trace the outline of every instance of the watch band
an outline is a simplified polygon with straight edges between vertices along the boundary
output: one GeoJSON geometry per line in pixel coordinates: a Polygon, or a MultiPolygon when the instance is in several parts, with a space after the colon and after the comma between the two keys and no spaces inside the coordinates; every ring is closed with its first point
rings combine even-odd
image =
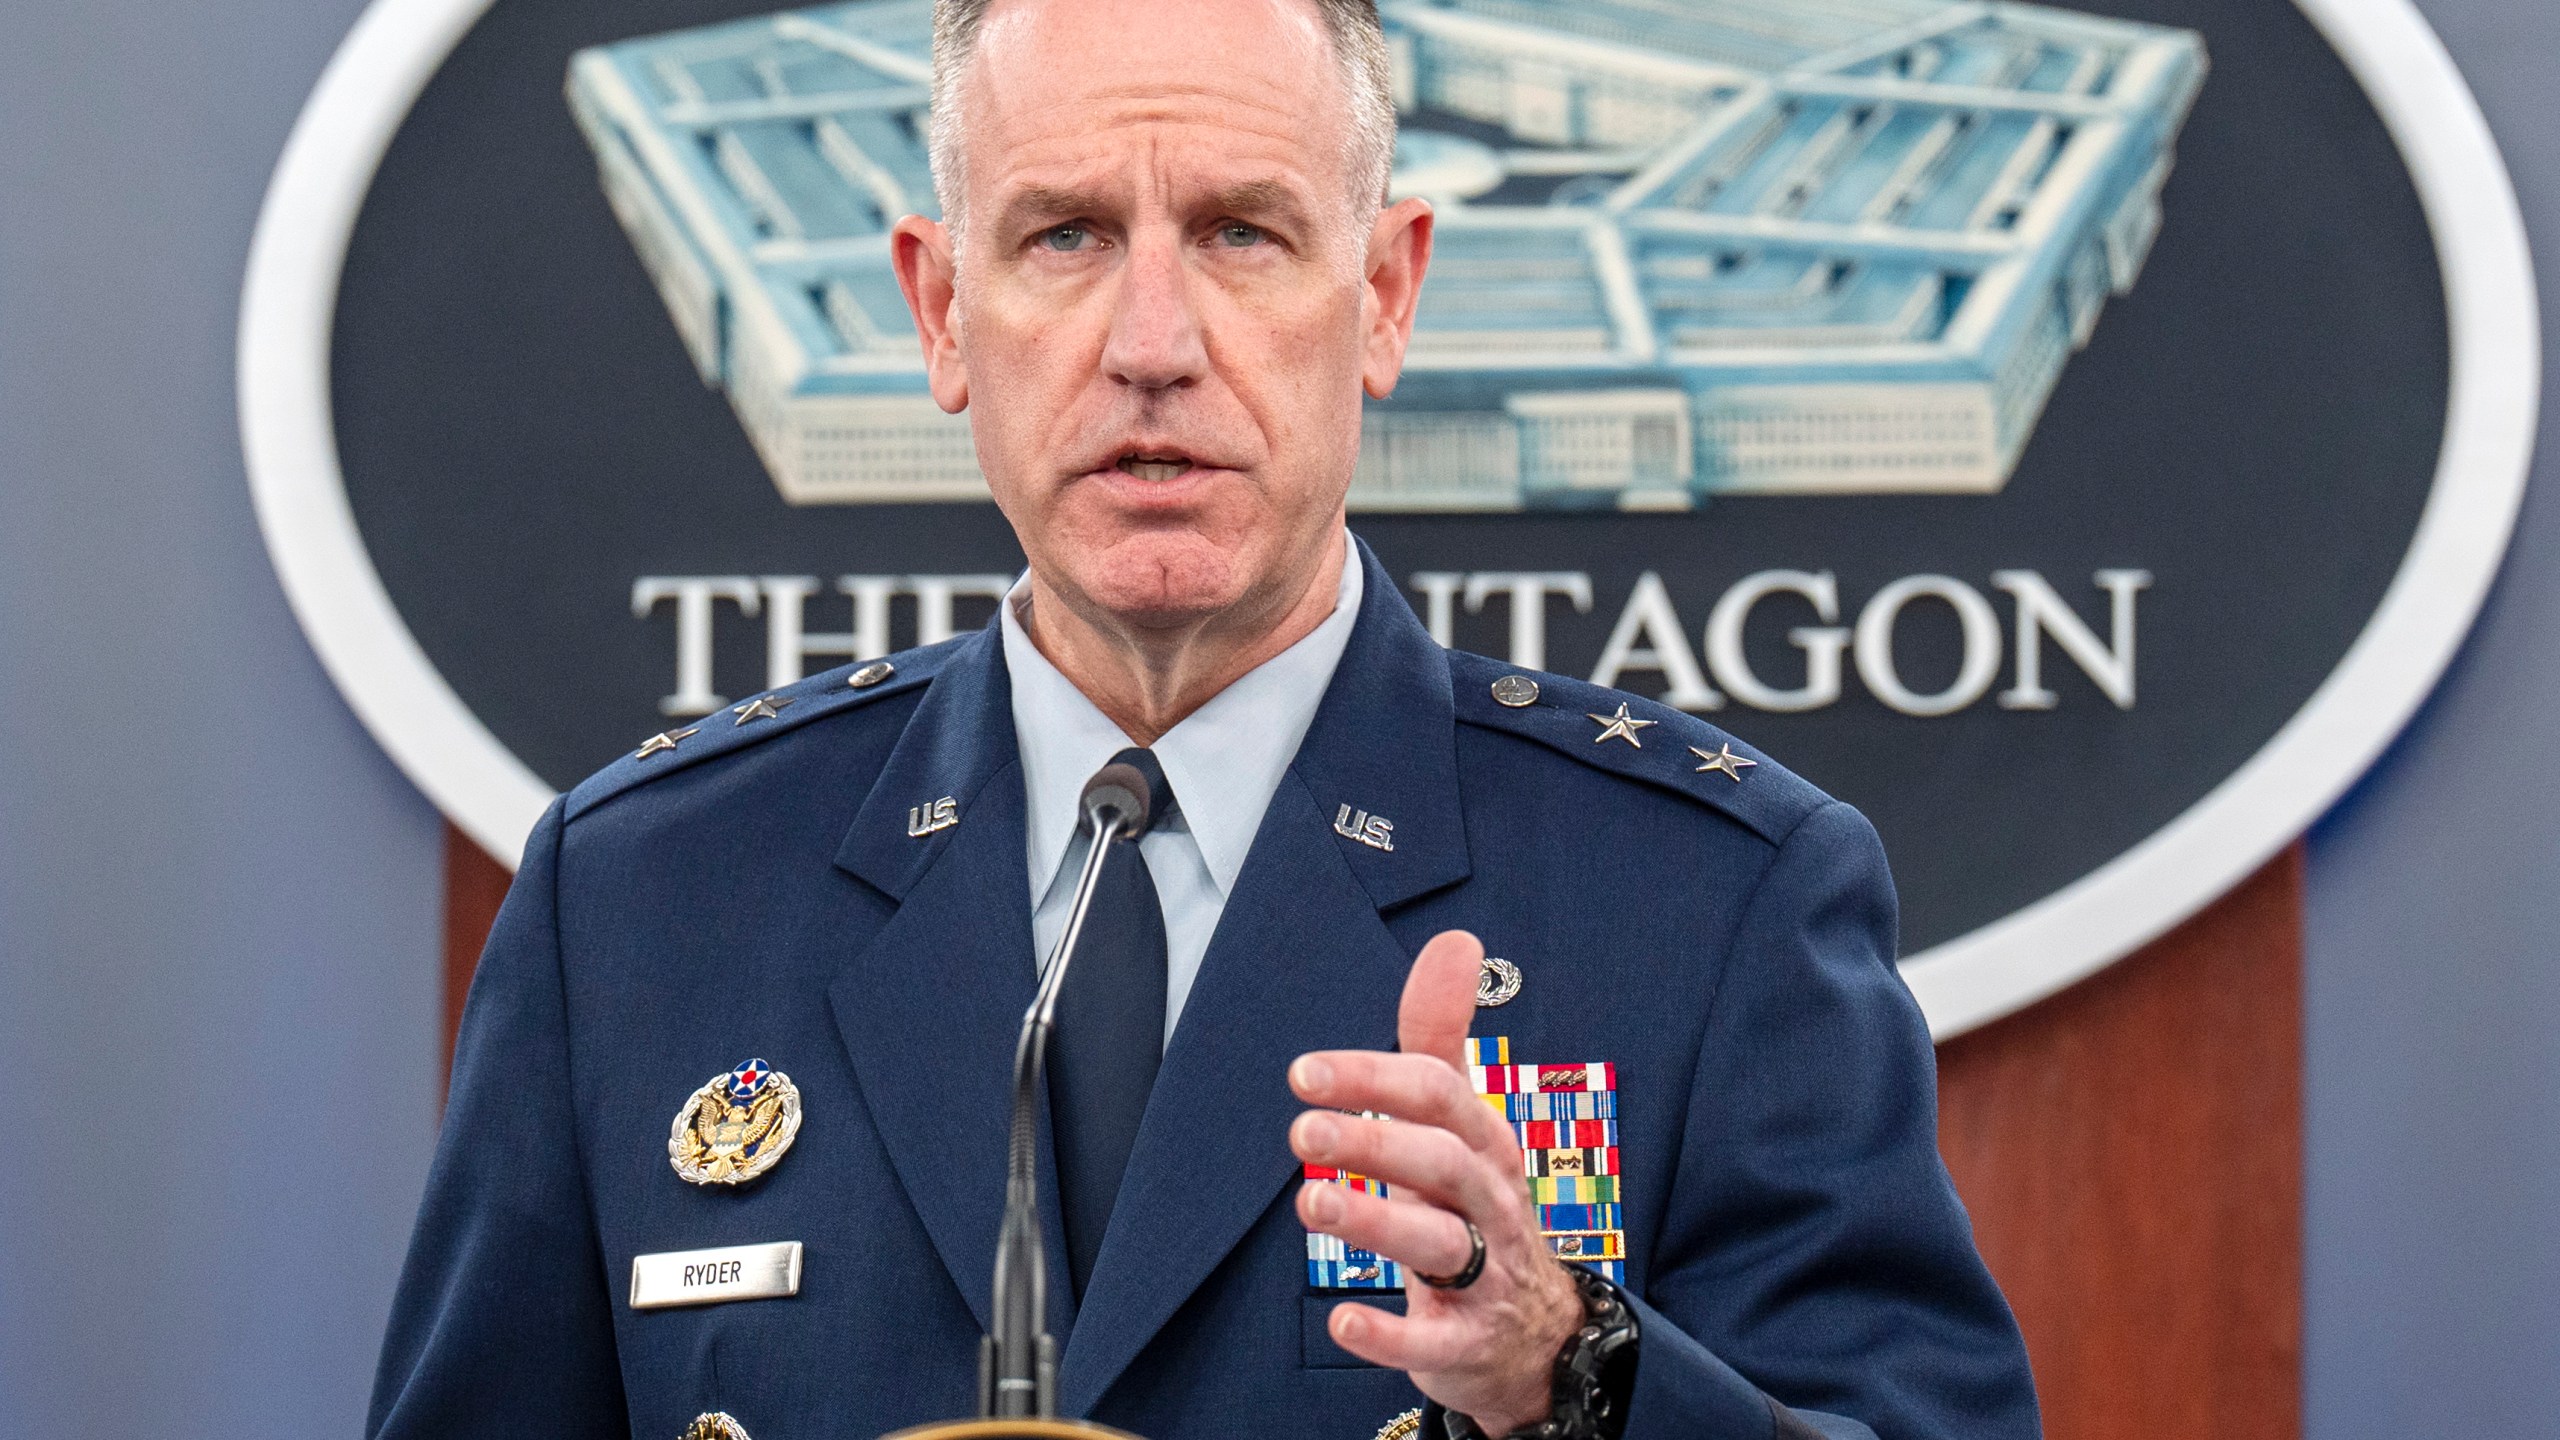
{"type": "MultiPolygon", "coordinates": [[[[1586,1266],[1566,1264],[1583,1307],[1583,1322],[1558,1353],[1553,1371],[1552,1409],[1547,1419],[1504,1436],[1500,1440],[1616,1440],[1623,1434],[1633,1387],[1640,1331],[1633,1309],[1617,1286],[1586,1266]]],[[[1432,1405],[1426,1407],[1422,1431],[1433,1440],[1491,1440],[1469,1417],[1432,1405]]]]}

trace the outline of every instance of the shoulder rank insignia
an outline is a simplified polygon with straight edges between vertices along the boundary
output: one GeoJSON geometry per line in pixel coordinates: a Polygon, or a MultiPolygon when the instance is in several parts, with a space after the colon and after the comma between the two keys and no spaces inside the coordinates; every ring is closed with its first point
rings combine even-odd
{"type": "Polygon", "coordinates": [[[793,1142],[802,1120],[801,1096],[789,1078],[760,1059],[751,1059],[732,1071],[715,1077],[694,1092],[680,1109],[671,1128],[667,1153],[678,1176],[695,1185],[741,1185],[771,1170],[793,1142]]]}
{"type": "Polygon", "coordinates": [[[1623,739],[1631,746],[1642,749],[1642,742],[1635,732],[1662,722],[1634,718],[1629,712],[1629,706],[1621,701],[1614,714],[1589,714],[1588,718],[1604,726],[1592,743],[1604,743],[1612,738],[1623,739]]]}
{"type": "Polygon", "coordinates": [[[677,750],[681,741],[698,733],[699,727],[689,727],[684,729],[662,732],[648,738],[634,755],[636,759],[646,759],[655,754],[677,750]]]}
{"type": "Polygon", "coordinates": [[[1695,773],[1721,773],[1737,783],[1742,780],[1741,769],[1756,767],[1759,762],[1736,754],[1728,743],[1720,745],[1719,750],[1712,753],[1695,746],[1688,747],[1692,754],[1704,762],[1695,768],[1695,773]]]}
{"type": "MultiPolygon", "coordinates": [[[[1558,1257],[1587,1265],[1615,1283],[1624,1283],[1626,1250],[1622,1218],[1614,1064],[1595,1062],[1561,1065],[1512,1064],[1507,1037],[1467,1040],[1466,1059],[1471,1087],[1514,1129],[1541,1231],[1558,1257]]],[[[1306,1239],[1310,1287],[1331,1290],[1399,1290],[1404,1288],[1398,1262],[1347,1246],[1338,1237],[1311,1231],[1306,1239]]],[[[1377,1179],[1310,1164],[1303,1169],[1307,1181],[1339,1184],[1384,1195],[1388,1188],[1377,1179]]]]}

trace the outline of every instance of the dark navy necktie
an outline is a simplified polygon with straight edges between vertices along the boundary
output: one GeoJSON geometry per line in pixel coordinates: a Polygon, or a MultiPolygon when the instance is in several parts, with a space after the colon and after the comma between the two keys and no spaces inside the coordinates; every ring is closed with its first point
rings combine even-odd
{"type": "MultiPolygon", "coordinates": [[[[1137,842],[1113,841],[1059,998],[1048,1064],[1051,1109],[1067,1252],[1075,1294],[1080,1302],[1092,1272],[1163,1054],[1168,964],[1166,934],[1159,895],[1137,842]]],[[[1160,766],[1149,750],[1133,747],[1113,757],[1145,773],[1153,792],[1154,826],[1172,818],[1175,803],[1160,766]]]]}

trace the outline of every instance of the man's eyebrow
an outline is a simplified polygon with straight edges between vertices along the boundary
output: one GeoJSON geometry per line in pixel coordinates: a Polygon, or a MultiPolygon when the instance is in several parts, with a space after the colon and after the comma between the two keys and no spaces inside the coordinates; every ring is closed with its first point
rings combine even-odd
{"type": "Polygon", "coordinates": [[[1006,202],[1000,217],[1001,228],[1009,231],[1032,221],[1062,219],[1098,213],[1107,207],[1099,195],[1091,191],[1033,184],[1017,192],[1006,202]]]}
{"type": "Polygon", "coordinates": [[[1266,217],[1295,222],[1304,219],[1304,208],[1294,187],[1278,180],[1265,179],[1243,182],[1215,191],[1210,198],[1211,207],[1241,219],[1266,217]]]}

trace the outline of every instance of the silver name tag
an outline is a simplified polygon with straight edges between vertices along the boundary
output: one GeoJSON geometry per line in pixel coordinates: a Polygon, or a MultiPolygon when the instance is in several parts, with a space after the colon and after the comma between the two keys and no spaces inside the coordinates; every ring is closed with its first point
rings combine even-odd
{"type": "Polygon", "coordinates": [[[800,1286],[803,1242],[789,1241],[635,1256],[632,1266],[629,1303],[634,1310],[795,1296],[800,1286]]]}

